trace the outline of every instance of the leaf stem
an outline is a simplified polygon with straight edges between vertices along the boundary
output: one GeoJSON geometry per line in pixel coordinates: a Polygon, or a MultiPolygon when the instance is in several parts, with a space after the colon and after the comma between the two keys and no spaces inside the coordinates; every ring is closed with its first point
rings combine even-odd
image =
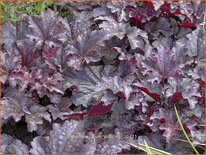
{"type": "Polygon", "coordinates": [[[178,119],[178,122],[184,134],[184,135],[188,142],[191,146],[197,155],[199,155],[199,153],[194,146],[186,132],[183,126],[180,118],[175,105],[174,106],[174,107],[177,119],[178,119]]]}

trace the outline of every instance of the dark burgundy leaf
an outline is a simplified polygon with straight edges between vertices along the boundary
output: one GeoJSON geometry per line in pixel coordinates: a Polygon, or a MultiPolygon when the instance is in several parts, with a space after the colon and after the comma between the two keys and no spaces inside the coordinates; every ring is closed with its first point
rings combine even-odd
{"type": "Polygon", "coordinates": [[[101,102],[97,105],[95,105],[90,108],[88,112],[88,117],[95,116],[97,116],[105,114],[109,112],[111,112],[111,108],[113,104],[114,103],[108,104],[110,105],[105,106],[103,102],[101,102]]]}
{"type": "Polygon", "coordinates": [[[73,113],[68,115],[64,115],[64,117],[68,118],[66,119],[78,120],[82,120],[85,116],[86,114],[87,116],[87,112],[82,112],[84,113],[73,113]]]}
{"type": "Polygon", "coordinates": [[[172,97],[172,103],[175,103],[179,100],[183,98],[181,93],[179,92],[175,92],[172,97]]]}

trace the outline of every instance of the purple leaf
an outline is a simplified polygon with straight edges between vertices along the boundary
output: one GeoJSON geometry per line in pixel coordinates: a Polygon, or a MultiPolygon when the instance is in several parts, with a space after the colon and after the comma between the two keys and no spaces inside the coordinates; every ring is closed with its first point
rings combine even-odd
{"type": "Polygon", "coordinates": [[[191,79],[184,78],[180,80],[172,78],[169,78],[168,81],[169,85],[166,90],[166,95],[167,97],[174,96],[174,94],[179,93],[181,93],[182,97],[187,100],[191,109],[194,109],[198,101],[197,97],[201,97],[201,95],[198,90],[199,88],[199,84],[195,81],[191,79]]]}
{"type": "MultiPolygon", "coordinates": [[[[101,59],[101,55],[96,50],[97,47],[101,45],[101,44],[106,38],[106,34],[104,30],[98,30],[100,31],[95,30],[93,31],[88,31],[82,34],[77,37],[77,40],[75,45],[70,47],[69,45],[68,50],[67,48],[69,54],[75,55],[77,60],[75,61],[85,61],[86,63],[95,62],[99,61],[101,59]]],[[[70,66],[70,62],[68,62],[69,66],[72,67],[74,66],[75,68],[75,64],[72,64],[70,66]]],[[[68,61],[73,61],[74,57],[71,57],[68,61]]]]}
{"type": "Polygon", "coordinates": [[[2,135],[2,153],[5,154],[28,154],[29,152],[27,145],[23,143],[18,139],[16,139],[9,135],[3,134],[2,135]]]}
{"type": "Polygon", "coordinates": [[[16,89],[12,89],[10,88],[7,92],[7,94],[2,98],[3,118],[6,119],[13,117],[15,121],[16,122],[20,121],[21,117],[24,116],[25,116],[27,124],[28,131],[32,132],[33,131],[37,130],[37,124],[42,124],[44,119],[48,121],[51,121],[50,116],[48,112],[45,111],[47,110],[46,108],[39,105],[40,104],[35,104],[32,98],[27,97],[24,93],[16,89]]]}
{"type": "Polygon", "coordinates": [[[179,127],[177,122],[175,113],[172,111],[164,109],[160,108],[162,109],[160,109],[156,112],[154,112],[152,116],[151,115],[150,119],[153,120],[157,119],[160,123],[159,129],[162,130],[164,130],[163,136],[166,137],[166,142],[169,143],[170,143],[172,138],[175,136],[176,132],[177,131],[179,127]]]}
{"type": "Polygon", "coordinates": [[[112,16],[100,17],[102,16],[98,17],[94,20],[99,20],[104,21],[98,26],[107,32],[107,37],[112,38],[110,37],[116,36],[120,39],[123,39],[125,35],[126,31],[126,30],[128,26],[125,22],[120,22],[122,23],[117,22],[112,16]]]}
{"type": "Polygon", "coordinates": [[[66,37],[65,35],[66,27],[65,27],[63,19],[57,15],[57,13],[51,10],[47,10],[43,12],[42,11],[40,18],[38,17],[30,17],[29,20],[29,26],[28,33],[25,35],[28,37],[32,40],[34,40],[38,48],[45,44],[51,47],[52,45],[56,47],[60,46],[65,39],[66,37]]]}
{"type": "Polygon", "coordinates": [[[13,52],[14,48],[15,50],[16,44],[23,42],[22,41],[27,39],[25,35],[25,30],[27,30],[28,25],[27,21],[28,19],[29,18],[25,17],[18,23],[15,24],[17,25],[14,25],[10,22],[3,24],[2,29],[3,29],[2,33],[3,31],[2,37],[2,41],[4,44],[5,51],[6,50],[12,50],[13,52]]]}
{"type": "Polygon", "coordinates": [[[148,37],[146,32],[141,30],[142,29],[138,29],[135,27],[131,27],[131,28],[127,30],[127,35],[131,48],[131,49],[135,49],[138,48],[142,50],[146,50],[144,49],[147,48],[148,44],[148,37]]]}
{"type": "Polygon", "coordinates": [[[116,139],[112,139],[110,140],[106,140],[99,144],[98,143],[97,149],[95,153],[102,154],[116,154],[122,152],[123,149],[129,149],[129,144],[125,141],[116,139]]]}
{"type": "Polygon", "coordinates": [[[149,77],[149,82],[153,83],[154,81],[161,82],[161,81],[170,77],[176,77],[178,71],[179,72],[180,72],[183,65],[178,62],[175,58],[173,52],[170,50],[161,46],[160,46],[156,52],[151,53],[151,56],[146,59],[142,61],[142,66],[144,69],[143,74],[146,75],[146,73],[149,77]]]}

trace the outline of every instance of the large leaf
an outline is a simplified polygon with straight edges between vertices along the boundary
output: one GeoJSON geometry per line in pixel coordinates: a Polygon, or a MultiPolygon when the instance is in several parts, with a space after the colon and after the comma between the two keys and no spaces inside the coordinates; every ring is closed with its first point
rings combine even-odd
{"type": "Polygon", "coordinates": [[[145,69],[143,73],[144,75],[147,74],[148,74],[150,79],[148,79],[152,84],[154,81],[161,82],[161,81],[170,77],[176,77],[177,73],[181,71],[181,69],[183,66],[182,64],[178,64],[180,63],[175,59],[173,51],[168,50],[170,49],[164,48],[163,46],[159,46],[156,52],[151,53],[150,57],[149,57],[142,61],[142,65],[145,69]]]}
{"type": "Polygon", "coordinates": [[[8,51],[6,52],[2,52],[2,73],[1,82],[4,83],[7,81],[5,80],[9,80],[9,84],[10,82],[12,86],[13,80],[11,77],[11,72],[17,68],[21,66],[21,59],[19,55],[13,51],[14,52],[10,52],[8,51]]]}
{"type": "Polygon", "coordinates": [[[75,63],[73,64],[72,62],[84,63],[84,61],[87,63],[92,62],[96,62],[100,60],[101,58],[100,52],[99,54],[96,50],[97,47],[100,46],[103,41],[106,40],[106,32],[103,30],[96,31],[98,30],[90,31],[89,30],[82,34],[81,34],[78,36],[75,44],[67,49],[68,53],[74,55],[73,57],[70,57],[68,64],[70,66],[75,68],[76,64],[75,63]]]}
{"type": "Polygon", "coordinates": [[[71,100],[74,104],[79,105],[83,104],[86,108],[90,103],[91,102],[99,102],[104,95],[105,95],[106,91],[110,90],[115,94],[121,93],[124,95],[121,97],[128,99],[132,91],[132,87],[131,87],[133,80],[134,82],[134,77],[131,76],[126,78],[122,78],[117,75],[113,77],[106,77],[103,73],[98,76],[97,75],[102,72],[98,70],[89,68],[84,69],[86,70],[79,71],[75,73],[71,74],[67,77],[67,81],[66,86],[67,87],[75,86],[76,88],[74,91],[72,97],[71,95],[71,100]]]}
{"type": "Polygon", "coordinates": [[[103,94],[103,89],[100,87],[101,83],[93,72],[93,71],[89,69],[84,69],[86,70],[78,71],[74,72],[69,74],[69,76],[67,76],[67,80],[66,87],[76,87],[76,88],[73,92],[72,96],[71,97],[71,102],[75,104],[76,105],[84,105],[86,108],[90,103],[92,99],[94,99],[98,101],[103,94]]]}
{"type": "Polygon", "coordinates": [[[22,90],[26,89],[29,85],[31,88],[31,90],[37,90],[37,91],[41,98],[42,97],[47,93],[52,92],[56,92],[62,94],[63,94],[64,90],[63,89],[63,80],[62,74],[58,73],[56,73],[53,71],[46,68],[41,70],[42,69],[36,69],[38,70],[33,69],[30,73],[26,68],[21,68],[14,70],[11,75],[17,82],[21,89],[22,90]]]}
{"type": "Polygon", "coordinates": [[[29,20],[29,26],[28,33],[25,35],[28,37],[32,40],[34,40],[37,46],[40,47],[45,44],[49,46],[53,46],[52,45],[57,47],[61,45],[65,40],[66,36],[65,35],[66,29],[63,19],[57,15],[57,13],[49,9],[41,13],[40,19],[39,17],[30,17],[29,20]]]}
{"type": "Polygon", "coordinates": [[[156,112],[154,112],[152,116],[151,115],[150,119],[153,120],[157,119],[160,123],[159,129],[162,130],[164,130],[163,136],[166,137],[166,142],[169,143],[171,142],[171,140],[174,136],[175,135],[178,128],[177,122],[176,118],[175,113],[169,110],[163,109],[162,108],[160,109],[156,112]]]}
{"type": "Polygon", "coordinates": [[[123,39],[125,35],[127,27],[129,26],[124,22],[118,23],[120,22],[116,21],[114,17],[110,16],[106,16],[106,17],[101,16],[99,17],[98,17],[94,20],[99,20],[103,21],[100,25],[99,27],[105,30],[106,30],[108,38],[109,37],[117,36],[119,39],[123,39]]]}
{"type": "Polygon", "coordinates": [[[130,27],[130,25],[129,25],[123,21],[121,22],[116,21],[116,20],[114,17],[110,16],[105,16],[107,17],[102,16],[98,17],[94,20],[99,20],[103,22],[98,26],[107,32],[107,36],[110,38],[114,36],[118,37],[119,39],[123,39],[126,35],[128,38],[129,42],[132,49],[140,48],[141,50],[145,50],[146,47],[147,49],[148,42],[148,38],[146,32],[142,31],[142,30],[135,27],[130,27]]]}
{"type": "Polygon", "coordinates": [[[2,41],[4,44],[5,51],[6,50],[13,50],[16,46],[17,43],[19,43],[24,40],[27,39],[25,35],[25,29],[26,31],[28,26],[27,19],[28,21],[27,17],[22,18],[22,21],[16,23],[16,25],[15,25],[10,22],[3,24],[2,29],[3,29],[2,33],[3,31],[2,37],[2,41]]]}

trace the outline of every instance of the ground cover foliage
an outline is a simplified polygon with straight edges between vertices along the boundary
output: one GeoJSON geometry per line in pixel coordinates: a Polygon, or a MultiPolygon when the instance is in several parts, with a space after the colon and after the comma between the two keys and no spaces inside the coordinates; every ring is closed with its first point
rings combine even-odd
{"type": "Polygon", "coordinates": [[[2,153],[21,154],[74,154],[131,153],[146,153],[137,147],[142,144],[148,145],[147,150],[151,147],[175,154],[195,153],[193,148],[188,144],[181,129],[174,109],[175,105],[184,129],[199,153],[204,153],[205,142],[204,137],[204,96],[205,83],[204,76],[204,23],[204,2],[200,1],[193,2],[179,1],[153,1],[149,2],[120,1],[116,2],[70,2],[46,3],[44,7],[38,5],[38,9],[33,15],[31,10],[12,12],[12,18],[7,15],[2,26],[3,37],[2,42],[2,75],[1,79],[2,87],[1,101],[2,121],[2,153]]]}

